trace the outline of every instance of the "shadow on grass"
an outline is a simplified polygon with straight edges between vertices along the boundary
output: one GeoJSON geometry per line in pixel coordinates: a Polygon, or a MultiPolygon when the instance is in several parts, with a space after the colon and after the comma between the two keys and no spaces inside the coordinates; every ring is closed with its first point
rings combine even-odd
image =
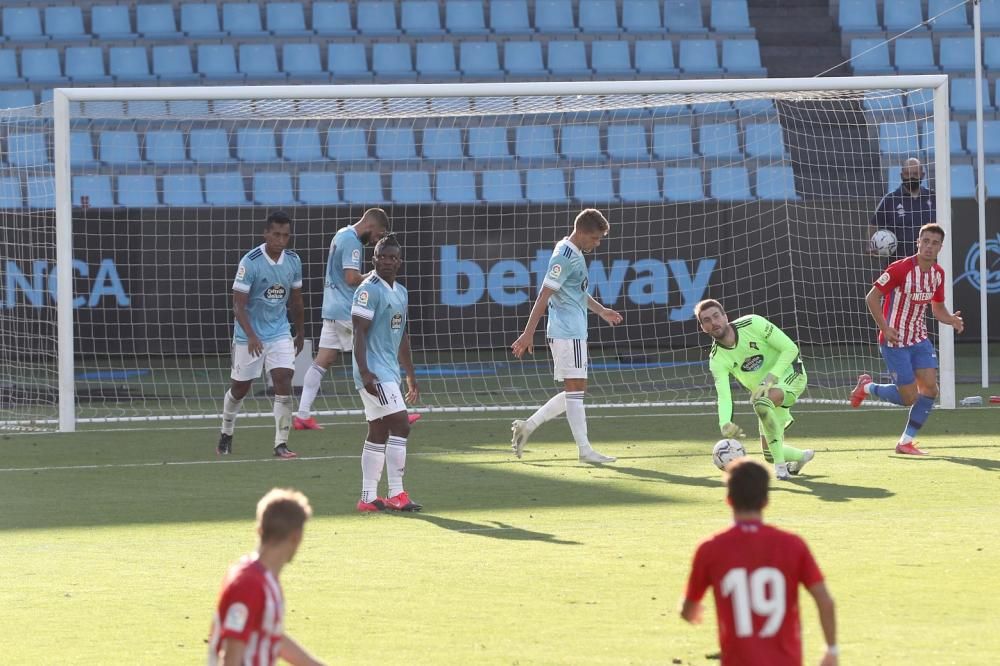
{"type": "Polygon", "coordinates": [[[655,470],[615,465],[607,465],[605,469],[644,480],[663,482],[671,484],[718,489],[724,487],[721,478],[710,478],[678,475],[655,470]]]}
{"type": "Polygon", "coordinates": [[[884,488],[852,485],[848,484],[832,483],[820,480],[827,477],[819,476],[808,476],[806,477],[794,477],[791,481],[780,482],[774,481],[770,489],[774,490],[805,494],[812,494],[822,501],[835,502],[846,502],[857,499],[886,499],[893,497],[895,493],[884,488]]]}
{"type": "Polygon", "coordinates": [[[408,519],[424,521],[447,530],[464,534],[504,540],[519,541],[531,541],[563,545],[582,545],[581,542],[560,539],[554,534],[533,531],[517,527],[498,521],[488,521],[481,523],[460,520],[424,513],[412,513],[400,516],[408,519]]]}
{"type": "Polygon", "coordinates": [[[944,456],[939,455],[928,458],[932,460],[943,460],[962,465],[974,467],[987,471],[1000,471],[1000,460],[987,459],[971,457],[951,456],[944,456]]]}

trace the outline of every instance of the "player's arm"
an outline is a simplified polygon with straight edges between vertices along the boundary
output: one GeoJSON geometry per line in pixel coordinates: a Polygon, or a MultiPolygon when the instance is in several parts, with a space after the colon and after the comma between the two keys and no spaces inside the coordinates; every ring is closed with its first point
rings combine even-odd
{"type": "Polygon", "coordinates": [[[406,399],[407,403],[415,403],[419,398],[419,390],[416,379],[414,366],[412,361],[409,336],[407,331],[404,330],[398,353],[398,359],[406,375],[407,390],[406,399]]]}
{"type": "Polygon", "coordinates": [[[224,666],[241,666],[244,662],[244,657],[246,649],[246,643],[240,639],[230,637],[223,639],[220,650],[221,662],[224,666]]]}
{"type": "Polygon", "coordinates": [[[770,347],[777,352],[778,356],[771,370],[770,374],[774,376],[775,380],[784,376],[801,354],[798,345],[785,334],[781,329],[764,318],[755,316],[753,327],[763,338],[770,347]]]}
{"type": "Polygon", "coordinates": [[[279,657],[293,666],[324,666],[324,663],[313,656],[287,634],[282,637],[281,646],[279,652],[279,657]]]}
{"type": "Polygon", "coordinates": [[[342,268],[344,280],[350,287],[355,288],[360,285],[365,276],[361,272],[361,266],[363,250],[361,243],[353,240],[344,248],[342,264],[342,268]]]}
{"type": "Polygon", "coordinates": [[[887,343],[896,343],[899,339],[899,335],[897,331],[889,326],[882,311],[882,305],[883,293],[879,290],[878,286],[873,286],[868,293],[866,297],[866,304],[871,315],[876,324],[883,334],[887,343]]]}
{"type": "Polygon", "coordinates": [[[354,361],[357,365],[359,374],[366,390],[373,396],[377,396],[375,385],[379,379],[369,370],[367,362],[367,336],[372,320],[352,313],[352,323],[354,332],[352,349],[354,361]]]}
{"type": "Polygon", "coordinates": [[[950,312],[943,302],[936,302],[932,301],[931,306],[932,313],[937,320],[945,324],[952,326],[958,333],[962,333],[964,329],[964,321],[961,316],[961,310],[954,313],[950,312]]]}
{"type": "Polygon", "coordinates": [[[352,287],[358,287],[364,279],[365,276],[358,270],[351,268],[344,268],[343,273],[345,282],[352,287]]]}
{"type": "Polygon", "coordinates": [[[703,605],[701,601],[709,586],[708,573],[705,565],[704,544],[696,550],[680,610],[681,617],[690,624],[700,624],[703,616],[703,605]]]}
{"type": "Polygon", "coordinates": [[[292,289],[289,301],[289,306],[295,330],[294,345],[295,353],[298,354],[302,351],[304,344],[304,303],[301,287],[292,289]]]}
{"type": "Polygon", "coordinates": [[[532,354],[534,345],[533,340],[538,324],[546,310],[549,300],[556,290],[547,286],[543,286],[533,306],[522,334],[512,343],[511,348],[516,358],[521,359],[525,353],[532,354]]]}
{"type": "Polygon", "coordinates": [[[233,290],[233,305],[234,317],[246,334],[248,342],[248,350],[251,356],[256,356],[262,353],[263,349],[263,345],[257,335],[251,324],[248,310],[249,298],[249,294],[238,290],[233,290]]]}
{"type": "Polygon", "coordinates": [[[734,411],[730,381],[730,374],[723,364],[712,359],[710,363],[710,371],[713,377],[717,398],[717,405],[720,431],[724,437],[734,437],[743,436],[741,429],[733,421],[734,411]]]}
{"type": "Polygon", "coordinates": [[[602,319],[613,326],[622,322],[623,318],[621,314],[611,309],[604,306],[595,299],[589,294],[587,294],[587,306],[590,311],[595,313],[602,319]]]}
{"type": "Polygon", "coordinates": [[[836,666],[838,662],[838,651],[836,639],[836,626],[835,603],[826,586],[822,581],[807,588],[816,604],[825,640],[828,647],[821,666],[836,666]]]}

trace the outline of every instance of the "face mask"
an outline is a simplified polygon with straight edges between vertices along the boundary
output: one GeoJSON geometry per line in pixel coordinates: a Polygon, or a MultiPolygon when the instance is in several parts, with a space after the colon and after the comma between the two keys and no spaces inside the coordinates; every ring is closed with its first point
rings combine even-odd
{"type": "Polygon", "coordinates": [[[917,191],[920,187],[920,181],[917,179],[904,179],[902,182],[904,186],[908,189],[912,191],[917,191]]]}

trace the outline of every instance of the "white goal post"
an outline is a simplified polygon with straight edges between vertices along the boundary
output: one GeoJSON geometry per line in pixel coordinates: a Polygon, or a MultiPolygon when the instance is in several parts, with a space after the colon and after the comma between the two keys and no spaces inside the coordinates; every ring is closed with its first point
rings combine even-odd
{"type": "MultiPolygon", "coordinates": [[[[843,96],[863,97],[868,92],[925,90],[932,92],[933,167],[937,206],[937,222],[951,233],[948,77],[943,75],[911,76],[790,79],[624,81],[439,84],[123,88],[58,88],[54,92],[52,105],[55,190],[55,260],[57,275],[58,427],[62,432],[74,431],[78,420],[75,391],[76,363],[74,358],[73,259],[73,208],[70,151],[71,126],[76,103],[194,100],[393,100],[445,98],[543,98],[556,101],[557,108],[572,108],[572,99],[603,100],[621,97],[642,103],[648,97],[653,105],[664,96],[673,96],[690,104],[702,99],[738,99],[756,97],[794,100],[798,97],[835,100],[843,96]]],[[[938,334],[942,407],[955,407],[955,355],[951,327],[940,327],[938,334]]],[[[938,259],[950,279],[946,282],[946,303],[952,310],[952,256],[949,244],[938,259]]],[[[624,396],[620,404],[645,404],[639,395],[624,396]]],[[[307,321],[318,319],[318,301],[307,309],[307,321]]],[[[866,326],[874,330],[863,311],[852,326],[866,326]]],[[[878,362],[869,352],[865,352],[870,362],[878,362]]],[[[231,319],[227,311],[219,315],[231,319]]]]}

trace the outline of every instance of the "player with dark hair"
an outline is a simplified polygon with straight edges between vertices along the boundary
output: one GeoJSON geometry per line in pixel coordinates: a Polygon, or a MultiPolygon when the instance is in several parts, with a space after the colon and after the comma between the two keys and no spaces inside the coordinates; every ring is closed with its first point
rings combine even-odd
{"type": "Polygon", "coordinates": [[[302,350],[304,342],[304,310],[302,294],[302,264],[297,254],[287,249],[291,236],[291,219],[286,213],[278,211],[267,216],[263,233],[264,243],[244,255],[240,261],[232,287],[235,322],[232,350],[231,385],[224,398],[222,425],[217,447],[218,455],[231,454],[235,420],[254,379],[259,378],[263,369],[270,373],[274,389],[273,411],[275,423],[274,456],[287,459],[297,457],[287,444],[292,419],[291,388],[295,356],[302,350]],[[291,336],[287,313],[290,308],[294,322],[295,338],[291,336]]]}
{"type": "Polygon", "coordinates": [[[836,666],[838,662],[835,605],[817,565],[806,543],[796,535],[763,523],[763,511],[768,502],[769,473],[764,466],[747,458],[739,458],[726,467],[727,502],[731,506],[735,525],[701,543],[696,550],[680,614],[689,623],[700,623],[703,615],[701,600],[708,588],[712,588],[715,601],[722,666],[799,666],[802,662],[801,631],[798,604],[798,585],[806,587],[816,603],[827,647],[820,666],[836,666]]]}
{"type": "Polygon", "coordinates": [[[936,224],[926,224],[919,230],[916,255],[893,262],[875,281],[866,298],[866,304],[879,330],[879,349],[894,380],[892,384],[875,384],[869,374],[861,374],[850,398],[851,406],[857,408],[870,394],[891,403],[910,407],[907,423],[895,449],[896,453],[907,455],[927,455],[914,442],[914,438],[929,416],[938,393],[937,374],[937,354],[928,336],[925,319],[928,303],[934,316],[939,322],[952,326],[959,334],[965,329],[960,310],[951,314],[944,303],[945,272],[937,262],[945,237],[944,229],[936,224]]]}

